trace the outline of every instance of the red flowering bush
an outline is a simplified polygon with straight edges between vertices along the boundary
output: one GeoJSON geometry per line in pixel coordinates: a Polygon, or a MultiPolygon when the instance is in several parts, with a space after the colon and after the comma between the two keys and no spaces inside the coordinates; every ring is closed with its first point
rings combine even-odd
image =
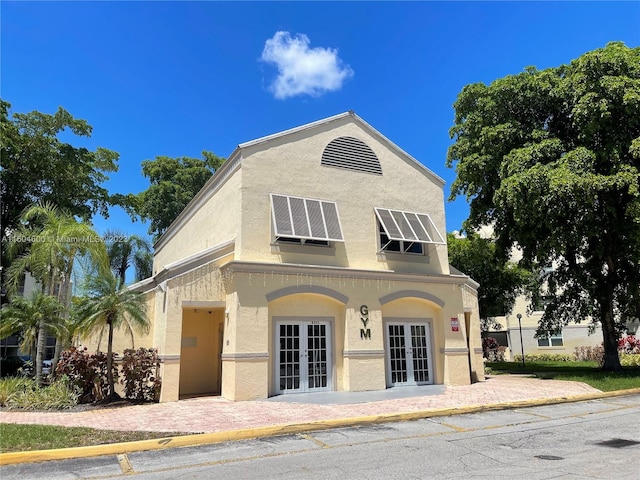
{"type": "Polygon", "coordinates": [[[628,335],[618,340],[618,351],[622,353],[635,354],[640,354],[640,339],[635,337],[634,335],[628,335]]]}
{"type": "Polygon", "coordinates": [[[498,342],[495,338],[491,337],[487,337],[482,340],[483,357],[489,361],[494,362],[504,361],[505,357],[505,349],[500,347],[498,342]]]}

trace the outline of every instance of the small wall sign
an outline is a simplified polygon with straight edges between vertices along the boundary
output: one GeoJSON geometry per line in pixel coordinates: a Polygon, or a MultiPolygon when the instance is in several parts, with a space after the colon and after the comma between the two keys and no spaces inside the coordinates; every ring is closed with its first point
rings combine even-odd
{"type": "Polygon", "coordinates": [[[367,305],[361,305],[360,310],[361,318],[360,318],[364,328],[360,328],[360,339],[371,339],[371,333],[370,328],[367,327],[369,320],[369,313],[367,305]]]}
{"type": "Polygon", "coordinates": [[[455,332],[459,331],[459,321],[457,317],[451,317],[451,330],[455,332]]]}

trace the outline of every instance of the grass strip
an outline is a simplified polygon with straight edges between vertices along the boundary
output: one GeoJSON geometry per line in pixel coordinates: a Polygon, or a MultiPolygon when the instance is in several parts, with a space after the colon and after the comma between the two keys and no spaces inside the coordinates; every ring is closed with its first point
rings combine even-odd
{"type": "Polygon", "coordinates": [[[84,427],[67,427],[43,425],[0,423],[0,449],[1,453],[78,447],[143,440],[185,435],[185,433],[165,432],[123,431],[101,430],[84,427]]]}
{"type": "Polygon", "coordinates": [[[622,372],[605,372],[594,362],[525,362],[524,368],[520,362],[490,362],[486,364],[493,374],[530,374],[539,378],[582,382],[602,391],[610,391],[640,388],[640,367],[623,367],[622,372]]]}

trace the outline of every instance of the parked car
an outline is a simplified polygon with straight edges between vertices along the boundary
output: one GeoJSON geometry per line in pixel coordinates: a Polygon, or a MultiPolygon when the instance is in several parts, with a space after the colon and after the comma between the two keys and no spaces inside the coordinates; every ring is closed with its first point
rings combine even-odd
{"type": "MultiPolygon", "coordinates": [[[[32,361],[30,356],[12,355],[14,356],[0,357],[0,376],[3,377],[14,376],[18,375],[27,377],[35,374],[32,361]]],[[[44,360],[42,372],[43,375],[49,375],[52,370],[52,360],[44,360]]]]}
{"type": "Polygon", "coordinates": [[[0,377],[16,376],[30,361],[30,356],[25,356],[14,355],[10,356],[0,357],[0,377]]]}
{"type": "Polygon", "coordinates": [[[43,361],[43,365],[42,374],[44,375],[48,375],[51,373],[52,369],[52,360],[45,360],[43,361]]]}

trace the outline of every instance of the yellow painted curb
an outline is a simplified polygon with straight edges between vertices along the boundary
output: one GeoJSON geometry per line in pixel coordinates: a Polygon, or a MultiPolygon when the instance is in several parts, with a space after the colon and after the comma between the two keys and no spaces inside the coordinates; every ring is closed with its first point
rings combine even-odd
{"type": "Polygon", "coordinates": [[[519,408],[566,403],[640,394],[640,388],[571,396],[529,400],[438,409],[326,420],[303,423],[287,424],[211,433],[189,435],[131,442],[62,449],[0,453],[0,466],[13,464],[28,463],[119,454],[170,448],[193,446],[300,433],[326,429],[422,419],[432,417],[456,415],[519,408]]]}

